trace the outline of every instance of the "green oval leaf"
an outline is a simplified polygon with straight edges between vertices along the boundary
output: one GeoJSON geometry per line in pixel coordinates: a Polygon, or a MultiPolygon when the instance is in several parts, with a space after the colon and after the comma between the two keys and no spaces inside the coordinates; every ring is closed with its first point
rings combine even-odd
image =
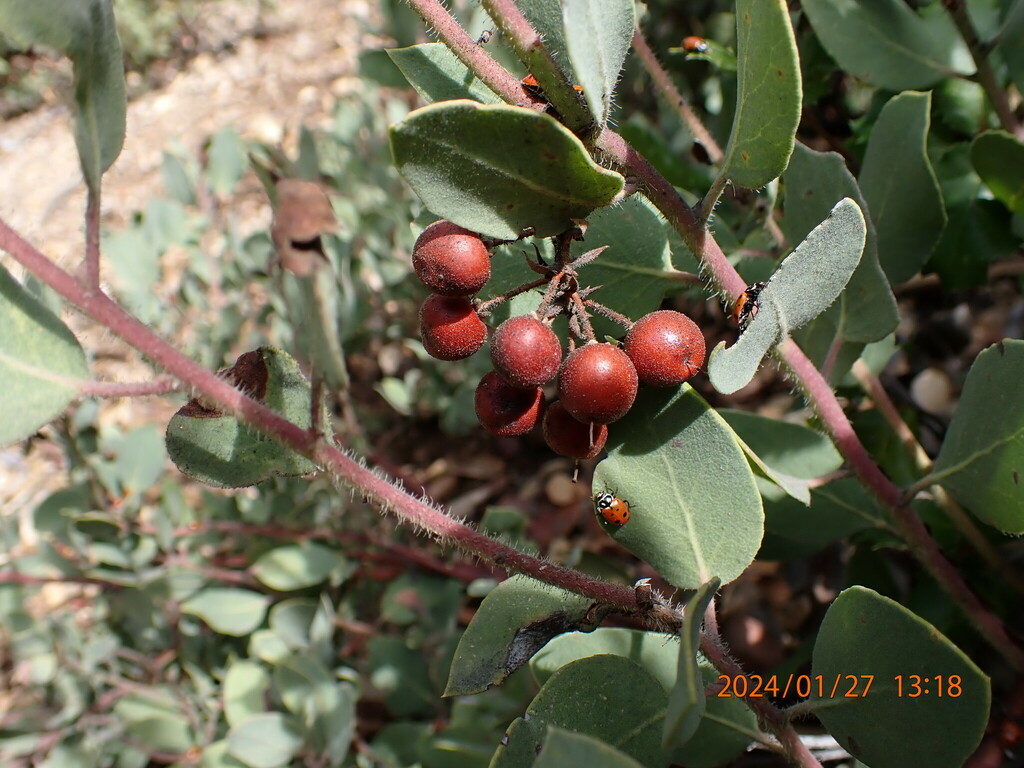
{"type": "Polygon", "coordinates": [[[562,633],[582,629],[592,602],[587,598],[557,589],[521,575],[515,575],[500,584],[487,595],[461,638],[453,659],[444,697],[478,693],[493,685],[499,685],[513,672],[525,663],[552,638],[562,633]]]}
{"type": "Polygon", "coordinates": [[[602,126],[607,122],[615,89],[625,57],[630,47],[635,23],[635,10],[633,0],[565,0],[562,7],[564,30],[569,58],[577,80],[582,87],[590,111],[598,125],[602,126]]]}
{"type": "MultiPolygon", "coordinates": [[[[169,456],[181,472],[209,485],[230,488],[254,485],[277,475],[302,475],[315,471],[316,467],[311,461],[231,417],[193,400],[172,417],[167,427],[166,445],[169,456]]],[[[226,375],[238,386],[293,423],[303,428],[310,426],[310,387],[294,359],[284,352],[273,348],[263,347],[240,357],[226,375]]]]}
{"type": "Polygon", "coordinates": [[[542,747],[549,727],[557,727],[598,738],[644,765],[666,765],[668,756],[660,749],[660,735],[664,714],[666,693],[663,688],[641,665],[620,656],[598,655],[575,661],[558,670],[547,682],[528,707],[524,716],[511,724],[491,763],[492,768],[517,768],[531,765],[542,747]]]}
{"type": "Polygon", "coordinates": [[[876,86],[895,91],[913,88],[926,88],[955,73],[969,75],[975,72],[962,40],[940,8],[928,24],[902,0],[804,0],[801,5],[821,43],[843,70],[876,86]]]}
{"type": "Polygon", "coordinates": [[[738,0],[736,10],[737,29],[738,79],[736,110],[720,174],[738,186],[755,189],[782,175],[792,154],[801,106],[801,80],[795,40],[785,0],[738,0]]]}
{"type": "Polygon", "coordinates": [[[399,171],[432,212],[470,230],[498,238],[515,239],[525,227],[534,227],[538,236],[550,236],[569,228],[572,218],[584,218],[596,208],[610,204],[621,191],[624,183],[623,177],[594,163],[579,140],[553,118],[525,109],[504,105],[481,105],[466,99],[431,105],[413,112],[390,130],[391,148],[399,171]]]}
{"type": "Polygon", "coordinates": [[[225,718],[229,726],[239,725],[246,717],[266,711],[265,701],[270,681],[266,670],[259,664],[246,660],[236,660],[230,665],[224,679],[222,690],[223,705],[225,718]]]}
{"type": "Polygon", "coordinates": [[[958,406],[929,479],[941,483],[953,497],[980,519],[1008,533],[1024,533],[1024,416],[1024,400],[1020,395],[1020,383],[1024,378],[1024,341],[1007,339],[982,351],[970,368],[958,406]]]}
{"type": "Polygon", "coordinates": [[[307,711],[309,706],[320,696],[324,690],[333,686],[334,682],[330,673],[318,660],[309,656],[291,655],[280,660],[274,665],[273,672],[274,690],[286,708],[293,713],[300,716],[307,711]]]}
{"type": "MultiPolygon", "coordinates": [[[[868,210],[863,194],[841,155],[833,152],[817,152],[798,142],[783,179],[785,191],[783,227],[789,242],[799,242],[845,197],[851,198],[864,210],[868,210]]],[[[863,255],[840,299],[840,305],[829,311],[840,313],[836,323],[843,339],[853,342],[870,342],[883,338],[894,330],[898,322],[896,302],[887,277],[879,262],[875,227],[869,218],[866,222],[866,237],[863,255]]]]}
{"type": "Polygon", "coordinates": [[[101,177],[119,155],[125,135],[126,99],[122,51],[116,28],[111,0],[0,0],[0,29],[28,45],[40,44],[57,49],[69,57],[74,65],[75,140],[85,180],[91,189],[98,189],[101,177]]]}
{"type": "Polygon", "coordinates": [[[252,566],[253,575],[262,583],[271,588],[280,591],[289,591],[303,589],[323,582],[333,570],[344,563],[344,559],[337,551],[323,545],[312,542],[305,542],[301,544],[278,547],[263,554],[252,566]]]}
{"type": "Polygon", "coordinates": [[[644,768],[641,764],[597,738],[568,731],[553,726],[549,728],[540,753],[532,764],[532,768],[564,768],[568,766],[588,766],[588,768],[644,768]]]}
{"type": "Polygon", "coordinates": [[[181,612],[198,616],[217,633],[234,636],[247,635],[260,626],[263,621],[269,601],[268,597],[248,590],[224,588],[210,588],[201,591],[181,604],[181,612]]]}
{"type": "Polygon", "coordinates": [[[0,368],[5,394],[17,407],[8,407],[0,421],[0,446],[4,446],[31,435],[41,426],[59,415],[77,395],[79,383],[90,379],[84,353],[71,331],[53,314],[19,285],[4,267],[0,266],[0,361],[0,368]]]}
{"type": "Polygon", "coordinates": [[[833,209],[827,218],[813,230],[781,264],[759,296],[760,310],[736,343],[727,350],[723,341],[712,351],[708,364],[709,379],[714,387],[723,394],[731,394],[749,383],[766,353],[784,336],[808,322],[828,308],[844,288],[860,260],[865,241],[866,225],[860,209],[852,199],[844,198],[833,209]]]}
{"type": "Polygon", "coordinates": [[[991,699],[990,681],[967,656],[932,626],[897,603],[861,586],[842,591],[827,611],[815,643],[812,666],[815,713],[841,745],[857,759],[873,768],[902,768],[908,764],[959,768],[982,739],[988,719],[991,699]],[[911,675],[921,676],[916,689],[911,675]],[[820,676],[822,691],[816,687],[820,676]],[[845,695],[852,690],[859,695],[845,695]]]}
{"type": "Polygon", "coordinates": [[[300,726],[291,718],[275,711],[251,716],[230,730],[228,736],[228,748],[230,755],[251,768],[275,768],[286,764],[296,755],[303,745],[304,735],[300,726]]]}
{"type": "Polygon", "coordinates": [[[927,93],[906,92],[893,97],[883,108],[872,130],[859,179],[877,235],[879,260],[891,283],[903,282],[917,272],[926,261],[938,241],[947,221],[942,196],[927,153],[927,139],[930,122],[931,95],[927,93]]]}
{"type": "Polygon", "coordinates": [[[418,93],[429,103],[459,99],[467,99],[483,103],[497,104],[502,102],[500,97],[484,84],[442,43],[430,43],[388,50],[387,54],[418,93]]]}
{"type": "Polygon", "coordinates": [[[763,533],[763,513],[753,474],[727,423],[691,388],[685,384],[680,390],[650,390],[641,392],[629,414],[616,424],[615,435],[628,435],[625,441],[610,447],[608,457],[597,466],[593,485],[595,492],[609,490],[630,503],[633,515],[623,527],[604,524],[605,530],[620,544],[654,567],[662,577],[679,588],[692,589],[717,576],[724,584],[734,579],[748,566],[756,554],[763,533]]]}
{"type": "MultiPolygon", "coordinates": [[[[676,682],[679,659],[678,636],[623,628],[600,627],[590,633],[568,633],[553,639],[531,659],[530,668],[539,683],[543,685],[560,668],[576,660],[600,654],[615,654],[637,662],[658,681],[666,692],[671,691],[676,682]]],[[[754,714],[741,699],[734,697],[712,697],[706,700],[706,708],[696,732],[684,746],[673,753],[673,762],[696,768],[703,766],[717,766],[742,753],[758,731],[754,714]]],[[[697,662],[702,676],[702,689],[717,681],[719,672],[700,655],[697,662]]]]}
{"type": "Polygon", "coordinates": [[[994,196],[1018,216],[1024,216],[1024,144],[1009,133],[1002,131],[988,131],[975,138],[970,147],[971,164],[994,196]]]}

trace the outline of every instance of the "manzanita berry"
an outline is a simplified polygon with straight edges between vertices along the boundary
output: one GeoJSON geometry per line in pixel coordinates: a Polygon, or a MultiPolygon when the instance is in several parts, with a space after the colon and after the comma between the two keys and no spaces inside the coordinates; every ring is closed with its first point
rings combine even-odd
{"type": "Polygon", "coordinates": [[[452,296],[467,296],[480,290],[489,279],[491,270],[490,256],[486,247],[479,236],[446,220],[439,220],[428,226],[417,239],[413,249],[412,262],[417,275],[423,284],[437,294],[452,296]]]}
{"type": "Polygon", "coordinates": [[[606,343],[589,343],[566,356],[559,378],[559,398],[566,410],[578,421],[606,424],[617,420],[626,414],[634,402],[638,386],[637,372],[629,357],[615,345],[606,343]]]}
{"type": "Polygon", "coordinates": [[[609,431],[606,425],[593,423],[585,424],[572,417],[561,403],[556,401],[546,409],[542,425],[544,439],[548,446],[555,452],[561,455],[578,459],[593,459],[604,448],[609,431]]]}
{"type": "Polygon", "coordinates": [[[624,341],[625,352],[633,363],[641,383],[651,386],[676,386],[686,381],[698,372],[704,363],[706,350],[704,338],[698,326],[684,314],[669,310],[663,310],[651,313],[641,318],[629,330],[624,341]]]}
{"type": "Polygon", "coordinates": [[[542,389],[538,386],[527,389],[513,386],[508,383],[495,371],[490,371],[480,380],[475,393],[475,409],[479,421],[489,432],[500,437],[509,437],[523,435],[530,431],[539,420],[544,401],[542,389]]]}
{"type": "Polygon", "coordinates": [[[486,340],[487,330],[469,299],[462,297],[447,297],[434,294],[428,297],[424,302],[420,311],[421,335],[424,347],[431,356],[441,360],[452,361],[469,357],[482,347],[486,340]]]}
{"type": "Polygon", "coordinates": [[[497,371],[512,385],[527,388],[541,385],[551,380],[557,372],[562,358],[561,343],[551,327],[535,317],[524,315],[508,319],[497,328],[491,340],[491,359],[497,371]]]}

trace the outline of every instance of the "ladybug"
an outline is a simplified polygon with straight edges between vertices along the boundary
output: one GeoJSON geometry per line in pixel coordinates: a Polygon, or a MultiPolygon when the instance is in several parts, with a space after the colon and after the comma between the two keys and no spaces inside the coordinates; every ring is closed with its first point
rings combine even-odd
{"type": "Polygon", "coordinates": [[[704,53],[708,51],[709,47],[708,43],[704,38],[697,36],[688,36],[682,40],[682,47],[685,52],[690,53],[704,53]]]}
{"type": "Polygon", "coordinates": [[[594,497],[594,501],[596,509],[607,523],[618,526],[626,525],[630,518],[630,507],[628,502],[616,497],[611,493],[607,492],[603,492],[598,494],[594,497]]]}
{"type": "Polygon", "coordinates": [[[732,311],[732,318],[737,324],[741,333],[744,331],[757,314],[759,309],[759,296],[768,283],[761,281],[747,287],[737,300],[732,311]]]}

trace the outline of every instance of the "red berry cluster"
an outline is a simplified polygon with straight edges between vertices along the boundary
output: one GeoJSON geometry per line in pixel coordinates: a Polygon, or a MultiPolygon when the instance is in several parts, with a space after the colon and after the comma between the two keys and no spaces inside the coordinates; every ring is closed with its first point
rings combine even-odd
{"type": "Polygon", "coordinates": [[[434,292],[424,303],[420,313],[422,342],[429,355],[442,360],[458,360],[476,353],[487,340],[487,327],[482,319],[493,306],[523,292],[547,285],[541,305],[534,314],[512,317],[496,328],[491,339],[491,358],[494,368],[480,380],[474,400],[480,424],[497,436],[517,436],[529,432],[541,419],[545,441],[556,453],[575,458],[593,458],[604,448],[608,433],[607,425],[625,416],[635,400],[638,385],[676,386],[692,377],[704,365],[705,341],[694,321],[683,314],[668,310],[649,313],[635,323],[589,298],[592,288],[581,289],[576,270],[597,257],[605,249],[599,248],[572,259],[569,255],[570,242],[583,234],[577,229],[555,237],[555,264],[547,265],[538,254],[536,262],[526,258],[531,268],[543,277],[485,302],[468,298],[482,288],[490,277],[490,257],[487,245],[479,236],[444,220],[429,225],[415,242],[412,262],[419,279],[434,292]],[[589,318],[591,311],[604,314],[628,329],[622,345],[597,342],[589,318]],[[563,361],[562,345],[550,325],[559,314],[567,314],[574,345],[563,361]],[[558,374],[558,400],[546,407],[542,388],[558,374]]]}

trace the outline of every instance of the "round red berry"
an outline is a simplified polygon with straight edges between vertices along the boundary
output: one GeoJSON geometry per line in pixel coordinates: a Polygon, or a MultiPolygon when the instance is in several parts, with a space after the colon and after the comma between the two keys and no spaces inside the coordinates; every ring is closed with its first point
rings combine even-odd
{"type": "Polygon", "coordinates": [[[608,426],[601,424],[585,424],[573,418],[566,410],[561,402],[554,402],[546,410],[542,425],[545,442],[555,453],[572,458],[581,459],[594,458],[604,448],[608,434],[608,426]]]}
{"type": "Polygon", "coordinates": [[[698,372],[704,363],[706,350],[704,338],[698,326],[685,314],[663,309],[644,316],[631,327],[624,340],[624,350],[634,364],[640,383],[652,386],[676,386],[686,381],[698,372]]]}
{"type": "Polygon", "coordinates": [[[418,237],[413,249],[412,260],[414,269],[421,282],[435,293],[450,296],[465,296],[478,292],[489,280],[491,268],[490,254],[479,236],[446,220],[440,220],[429,225],[418,237]]]}
{"type": "Polygon", "coordinates": [[[543,409],[543,391],[539,386],[528,389],[516,387],[509,384],[495,371],[490,371],[481,380],[475,392],[475,409],[479,421],[489,432],[500,437],[511,437],[526,434],[536,425],[543,409]]]}
{"type": "Polygon", "coordinates": [[[486,340],[487,328],[477,314],[471,302],[463,297],[447,297],[434,294],[428,297],[424,302],[420,310],[421,336],[424,347],[431,356],[441,360],[452,361],[469,357],[482,347],[486,340]]]}
{"type": "Polygon", "coordinates": [[[627,413],[635,400],[638,384],[637,372],[626,353],[614,345],[606,343],[589,343],[573,352],[566,358],[559,377],[559,397],[566,410],[578,421],[605,424],[618,420],[627,413]]]}
{"type": "Polygon", "coordinates": [[[535,317],[524,315],[508,319],[497,328],[491,340],[491,359],[497,371],[512,385],[527,388],[541,385],[551,380],[557,372],[562,358],[561,343],[551,327],[535,317]]]}

